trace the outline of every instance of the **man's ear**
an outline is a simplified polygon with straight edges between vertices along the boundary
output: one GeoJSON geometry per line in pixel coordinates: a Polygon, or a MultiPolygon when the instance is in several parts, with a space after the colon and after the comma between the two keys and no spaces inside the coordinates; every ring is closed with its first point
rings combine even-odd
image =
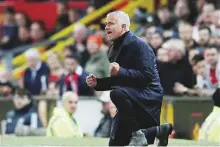
{"type": "Polygon", "coordinates": [[[126,24],[122,24],[122,28],[126,29],[126,24]]]}

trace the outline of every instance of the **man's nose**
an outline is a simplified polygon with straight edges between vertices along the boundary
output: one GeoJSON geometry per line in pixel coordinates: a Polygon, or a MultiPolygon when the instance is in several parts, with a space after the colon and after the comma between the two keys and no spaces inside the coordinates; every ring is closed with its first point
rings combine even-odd
{"type": "Polygon", "coordinates": [[[105,27],[106,32],[108,29],[109,31],[109,28],[107,24],[105,27]]]}

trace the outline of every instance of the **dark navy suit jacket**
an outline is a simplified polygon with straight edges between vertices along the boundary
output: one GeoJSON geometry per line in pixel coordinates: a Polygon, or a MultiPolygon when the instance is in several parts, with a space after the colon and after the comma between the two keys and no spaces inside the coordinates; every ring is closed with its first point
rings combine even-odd
{"type": "Polygon", "coordinates": [[[159,125],[161,107],[163,96],[163,89],[160,83],[160,80],[156,64],[156,58],[154,53],[151,47],[139,38],[135,36],[130,32],[126,32],[123,36],[124,39],[120,40],[119,44],[121,44],[116,48],[114,48],[114,43],[109,52],[109,62],[117,62],[120,66],[119,75],[100,79],[97,79],[97,85],[95,89],[100,91],[109,90],[116,88],[119,88],[129,95],[129,97],[133,100],[142,108],[147,111],[149,115],[151,115],[155,125],[159,125]],[[113,54],[114,50],[117,50],[117,52],[113,54]]]}
{"type": "Polygon", "coordinates": [[[42,61],[41,67],[37,71],[35,79],[33,81],[32,78],[31,69],[29,68],[26,69],[24,75],[24,87],[30,91],[32,95],[40,95],[42,89],[43,83],[41,82],[45,81],[46,85],[46,89],[48,86],[48,75],[49,77],[50,70],[47,64],[43,62],[42,61]]]}

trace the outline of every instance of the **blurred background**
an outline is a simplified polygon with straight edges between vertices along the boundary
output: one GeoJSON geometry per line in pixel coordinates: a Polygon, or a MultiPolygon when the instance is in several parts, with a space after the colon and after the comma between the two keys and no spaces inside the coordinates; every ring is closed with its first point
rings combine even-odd
{"type": "Polygon", "coordinates": [[[108,137],[112,120],[116,110],[109,97],[109,91],[97,92],[87,86],[85,80],[88,74],[94,74],[99,78],[108,76],[108,68],[109,64],[107,53],[110,43],[106,38],[104,30],[106,14],[112,11],[121,10],[129,14],[131,21],[130,30],[151,46],[157,58],[157,65],[165,95],[162,108],[161,123],[168,122],[173,123],[174,129],[169,138],[176,138],[196,140],[203,139],[220,142],[220,138],[215,139],[206,136],[218,136],[220,109],[219,94],[220,80],[220,1],[216,0],[58,0],[0,0],[0,7],[0,110],[1,135],[30,136],[47,136],[80,137],[92,136],[99,137],[108,137]],[[205,119],[212,114],[212,119],[205,119]]]}

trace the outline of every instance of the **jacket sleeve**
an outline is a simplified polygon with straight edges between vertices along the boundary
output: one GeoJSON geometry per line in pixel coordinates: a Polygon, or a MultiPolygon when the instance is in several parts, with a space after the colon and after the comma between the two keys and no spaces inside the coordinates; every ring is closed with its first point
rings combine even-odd
{"type": "Polygon", "coordinates": [[[101,79],[97,78],[97,84],[95,88],[95,90],[100,91],[105,91],[114,89],[121,86],[124,87],[137,87],[139,86],[137,82],[136,82],[132,79],[128,79],[127,77],[117,76],[110,76],[112,77],[100,78],[101,79]]]}
{"type": "Polygon", "coordinates": [[[114,78],[112,77],[108,77],[104,78],[97,78],[97,84],[95,88],[95,90],[100,91],[105,91],[113,89],[111,87],[113,86],[113,82],[114,78]]]}

